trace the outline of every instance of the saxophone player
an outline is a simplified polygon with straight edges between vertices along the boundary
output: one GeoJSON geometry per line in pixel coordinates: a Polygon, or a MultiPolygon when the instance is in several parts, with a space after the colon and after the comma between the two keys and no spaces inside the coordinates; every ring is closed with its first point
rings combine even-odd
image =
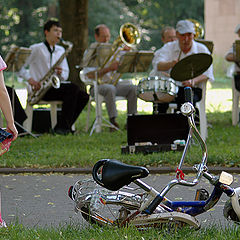
{"type": "MultiPolygon", "coordinates": [[[[116,120],[117,116],[117,112],[115,100],[115,96],[122,96],[127,98],[128,104],[127,110],[129,114],[137,114],[137,97],[136,88],[133,84],[123,83],[118,82],[115,86],[116,78],[111,80],[111,73],[117,70],[119,65],[119,61],[115,60],[109,65],[104,67],[98,71],[98,76],[101,77],[104,84],[98,85],[98,90],[99,94],[103,96],[105,101],[107,110],[109,117],[111,123],[118,128],[120,128],[116,120]]],[[[90,53],[94,54],[93,48],[97,48],[101,43],[108,43],[111,36],[109,28],[104,24],[97,25],[94,30],[95,32],[95,38],[96,42],[91,44],[91,46],[84,52],[83,62],[88,62],[88,59],[91,59],[92,57],[90,53]]],[[[85,76],[93,80],[95,79],[95,72],[97,68],[93,69],[88,67],[84,67],[83,71],[84,71],[85,76]]],[[[111,133],[116,128],[110,128],[111,133]]],[[[119,57],[116,55],[116,59],[119,57]]],[[[113,75],[114,77],[117,75],[113,75]]],[[[128,50],[130,49],[125,49],[128,50]]]]}
{"type": "MultiPolygon", "coordinates": [[[[57,45],[62,37],[62,29],[59,22],[55,20],[48,20],[44,26],[44,31],[45,41],[30,46],[31,54],[22,68],[19,73],[19,76],[25,79],[31,87],[33,91],[37,91],[41,88],[41,84],[40,80],[45,76],[52,67],[60,58],[64,54],[65,50],[62,46],[57,45]],[[29,66],[29,70],[27,69],[29,66]]],[[[71,132],[71,127],[77,119],[79,115],[83,109],[86,105],[89,99],[89,95],[85,91],[80,90],[78,86],[70,82],[66,83],[61,83],[60,88],[50,88],[45,94],[42,98],[42,100],[50,101],[57,100],[63,101],[62,108],[61,117],[54,129],[54,133],[59,134],[65,135],[71,132]]],[[[69,73],[69,69],[66,57],[55,69],[55,74],[61,79],[65,81],[68,80],[69,73]]]]}

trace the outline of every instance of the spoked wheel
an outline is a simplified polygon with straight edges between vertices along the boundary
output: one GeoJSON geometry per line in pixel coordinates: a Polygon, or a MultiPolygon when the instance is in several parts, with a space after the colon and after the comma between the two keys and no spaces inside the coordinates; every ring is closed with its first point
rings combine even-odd
{"type": "Polygon", "coordinates": [[[90,223],[91,224],[96,224],[101,226],[108,225],[106,226],[120,227],[130,212],[130,211],[123,207],[122,207],[115,205],[108,205],[110,206],[105,206],[97,211],[96,210],[92,210],[86,207],[82,207],[81,209],[81,213],[84,219],[90,223]]]}
{"type": "Polygon", "coordinates": [[[80,212],[85,220],[92,224],[105,225],[116,226],[120,226],[129,215],[140,207],[142,199],[140,195],[133,193],[121,191],[110,191],[98,186],[93,180],[86,180],[84,181],[78,181],[72,188],[70,192],[70,197],[75,203],[75,208],[76,212],[80,212]]]}

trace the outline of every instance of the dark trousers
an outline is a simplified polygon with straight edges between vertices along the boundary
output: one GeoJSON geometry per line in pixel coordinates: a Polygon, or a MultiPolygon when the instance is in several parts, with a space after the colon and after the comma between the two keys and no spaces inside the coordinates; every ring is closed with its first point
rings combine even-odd
{"type": "Polygon", "coordinates": [[[89,95],[84,91],[80,90],[80,88],[76,85],[72,83],[62,83],[59,89],[52,88],[48,90],[48,91],[43,98],[43,100],[50,101],[58,100],[63,101],[61,115],[61,117],[56,126],[55,129],[59,128],[66,129],[70,130],[72,125],[77,119],[79,115],[82,111],[83,109],[86,105],[89,99],[89,95]]]}
{"type": "MultiPolygon", "coordinates": [[[[181,105],[185,102],[184,87],[179,87],[179,92],[178,90],[177,96],[173,102],[170,103],[177,103],[177,111],[181,111],[180,110],[181,105]]],[[[157,109],[153,109],[153,113],[166,113],[169,106],[169,103],[159,103],[157,104],[158,105],[154,104],[154,108],[156,107],[157,109]]],[[[202,89],[198,88],[192,88],[193,94],[193,104],[195,107],[196,102],[200,101],[202,97],[202,89]]]]}
{"type": "MultiPolygon", "coordinates": [[[[14,117],[14,119],[18,124],[23,125],[23,123],[27,118],[27,116],[23,108],[15,91],[12,87],[10,87],[6,86],[10,99],[12,105],[14,117]],[[13,100],[15,101],[12,101],[13,100]]],[[[23,132],[23,129],[16,124],[16,127],[19,133],[23,132]]]]}
{"type": "Polygon", "coordinates": [[[234,79],[235,85],[236,90],[240,91],[240,73],[238,72],[234,75],[234,79]]]}

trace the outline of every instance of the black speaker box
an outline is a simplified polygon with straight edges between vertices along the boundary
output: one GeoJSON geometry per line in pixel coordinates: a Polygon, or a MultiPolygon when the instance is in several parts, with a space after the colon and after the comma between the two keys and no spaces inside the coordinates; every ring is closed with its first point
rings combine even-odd
{"type": "MultiPolygon", "coordinates": [[[[51,126],[51,120],[50,113],[50,109],[40,108],[33,110],[33,114],[32,131],[34,132],[41,133],[45,133],[50,132],[51,126]]],[[[57,110],[57,119],[59,119],[61,114],[61,111],[59,110],[57,110]]]]}
{"type": "Polygon", "coordinates": [[[127,123],[127,139],[128,145],[135,145],[135,143],[140,143],[149,142],[153,144],[171,144],[177,139],[186,141],[188,135],[189,129],[187,117],[186,117],[181,114],[160,114],[158,115],[136,115],[128,116],[127,123]]]}

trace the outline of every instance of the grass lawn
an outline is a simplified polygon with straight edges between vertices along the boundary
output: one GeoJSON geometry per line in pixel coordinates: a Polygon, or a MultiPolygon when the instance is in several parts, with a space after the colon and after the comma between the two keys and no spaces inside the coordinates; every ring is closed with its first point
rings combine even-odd
{"type": "Polygon", "coordinates": [[[166,229],[162,229],[161,231],[154,229],[147,231],[142,232],[135,229],[131,227],[118,229],[108,228],[100,228],[96,226],[92,228],[86,228],[84,229],[80,226],[69,226],[56,228],[45,229],[41,229],[25,228],[20,225],[11,226],[6,229],[0,229],[0,239],[9,239],[13,240],[24,239],[48,239],[57,240],[70,239],[93,240],[100,240],[104,239],[113,240],[111,239],[118,240],[128,239],[131,240],[160,240],[183,239],[190,240],[194,239],[203,240],[224,240],[222,239],[234,240],[239,239],[240,231],[238,227],[232,227],[224,229],[218,226],[210,226],[207,228],[202,228],[198,231],[187,228],[182,229],[178,231],[174,232],[174,230],[170,231],[166,229]]]}
{"type": "MultiPolygon", "coordinates": [[[[119,114],[118,121],[122,130],[117,132],[111,133],[105,127],[101,133],[95,133],[91,136],[84,132],[87,112],[85,108],[76,123],[77,135],[59,136],[53,136],[49,134],[44,134],[36,139],[30,136],[22,137],[13,142],[10,151],[1,157],[0,167],[34,167],[38,168],[51,167],[92,167],[95,162],[103,158],[112,158],[120,160],[130,164],[153,166],[171,165],[176,166],[181,156],[181,152],[162,152],[146,155],[141,154],[125,155],[121,154],[121,145],[127,145],[127,131],[123,130],[126,120],[126,101],[118,101],[119,114]]],[[[223,89],[221,84],[216,83],[213,87],[208,86],[207,97],[207,115],[209,125],[207,143],[209,155],[208,161],[208,165],[235,166],[239,165],[240,148],[239,127],[235,127],[231,126],[231,90],[228,83],[223,89]]],[[[200,154],[198,145],[191,147],[185,163],[191,165],[200,161],[200,154]]],[[[152,110],[152,103],[147,103],[138,99],[138,111],[142,114],[151,114],[152,110]]],[[[91,123],[94,119],[94,112],[92,107],[91,116],[91,123]]],[[[107,119],[106,109],[103,113],[107,119]]]]}
{"type": "MultiPolygon", "coordinates": [[[[181,154],[180,152],[164,152],[145,155],[141,154],[135,155],[122,155],[120,149],[121,145],[126,145],[127,141],[126,130],[115,132],[110,134],[108,129],[103,129],[103,132],[98,134],[94,133],[90,138],[89,134],[81,131],[85,127],[86,113],[86,109],[77,120],[76,127],[80,130],[77,135],[59,136],[54,136],[45,134],[36,139],[29,136],[17,139],[12,145],[11,151],[5,154],[1,158],[0,167],[34,167],[38,168],[49,167],[91,167],[98,160],[102,158],[115,158],[131,164],[150,166],[172,165],[175,166],[179,161],[181,154]]],[[[179,231],[174,232],[164,229],[160,231],[154,229],[143,232],[138,231],[132,227],[120,229],[114,229],[94,227],[84,228],[81,226],[70,225],[57,228],[27,228],[17,223],[5,229],[0,229],[0,239],[86,239],[93,240],[112,239],[116,240],[121,239],[140,239],[144,240],[151,239],[197,239],[239,239],[240,232],[237,226],[224,229],[215,225],[202,228],[198,231],[185,228],[179,231]]],[[[209,88],[207,98],[207,109],[208,123],[210,124],[207,142],[209,153],[208,165],[238,166],[240,153],[239,128],[231,126],[231,88],[209,88]]],[[[200,154],[198,145],[192,145],[185,163],[189,165],[199,162],[200,154]]],[[[122,102],[117,104],[120,111],[119,120],[122,130],[126,120],[125,110],[126,103],[122,102]]],[[[139,101],[139,111],[143,114],[149,114],[152,110],[151,104],[139,101]]],[[[95,118],[92,112],[91,119],[95,118]]],[[[104,113],[106,117],[106,111],[104,113]]]]}

